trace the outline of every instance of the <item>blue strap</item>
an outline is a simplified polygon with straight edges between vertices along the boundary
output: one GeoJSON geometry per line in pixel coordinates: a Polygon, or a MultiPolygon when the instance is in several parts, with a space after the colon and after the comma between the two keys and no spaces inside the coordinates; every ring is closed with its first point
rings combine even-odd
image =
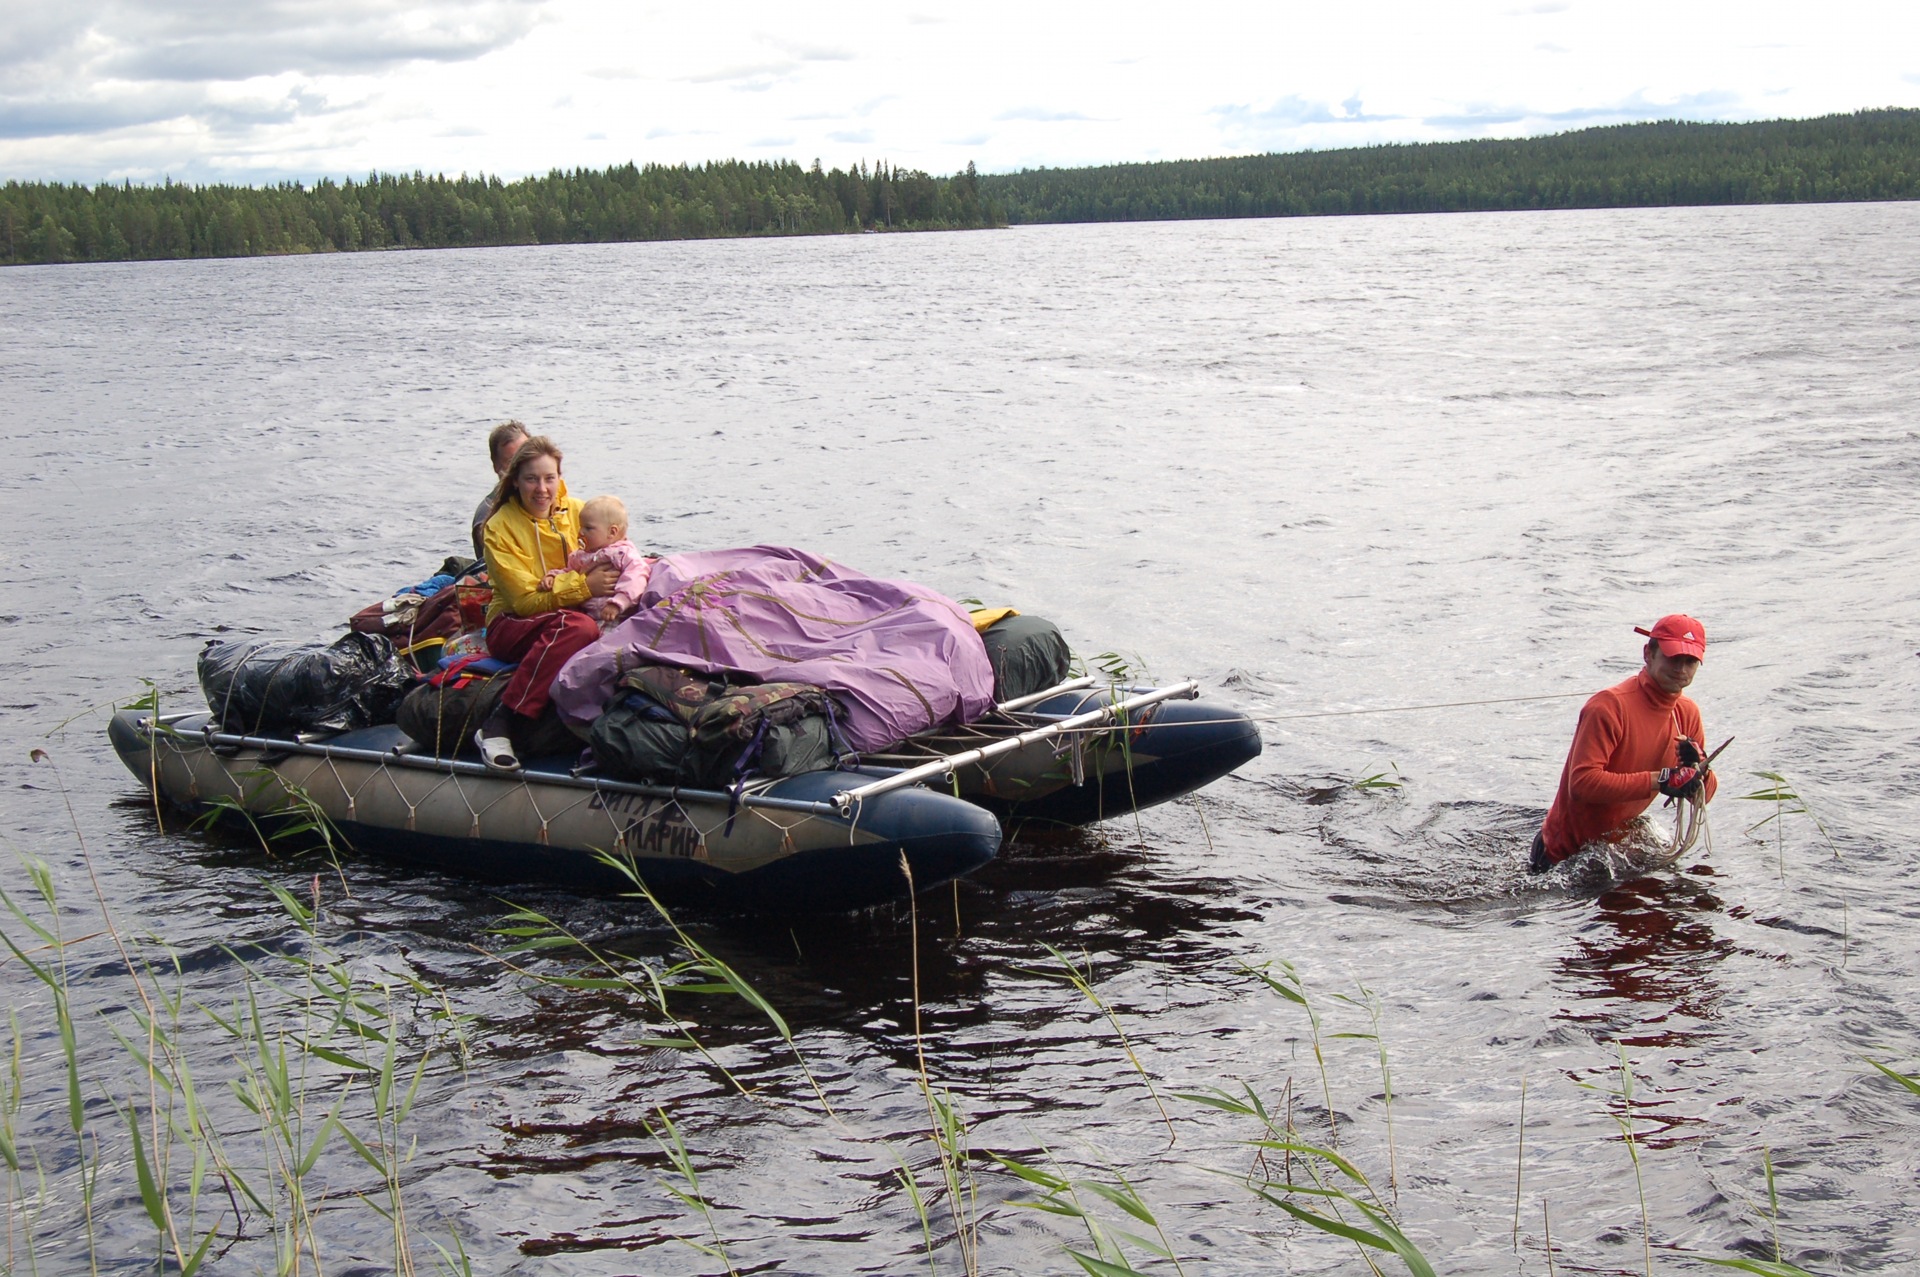
{"type": "Polygon", "coordinates": [[[515,669],[517,664],[503,662],[491,657],[475,657],[443,656],[438,663],[438,668],[443,670],[465,660],[464,670],[476,676],[490,676],[515,669]]]}

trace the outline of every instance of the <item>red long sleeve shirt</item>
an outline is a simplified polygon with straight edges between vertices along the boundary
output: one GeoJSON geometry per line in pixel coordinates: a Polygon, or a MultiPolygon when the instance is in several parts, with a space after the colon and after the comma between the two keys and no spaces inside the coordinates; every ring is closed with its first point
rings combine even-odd
{"type": "MultiPolygon", "coordinates": [[[[1685,736],[1704,752],[1704,737],[1699,707],[1686,695],[1663,691],[1644,669],[1631,678],[1596,694],[1583,707],[1556,795],[1541,832],[1545,851],[1554,862],[1562,861],[1594,840],[1619,841],[1627,825],[1648,808],[1658,792],[1658,770],[1679,765],[1678,741],[1685,736]]],[[[1709,772],[1705,792],[1709,801],[1716,790],[1716,778],[1709,772]]]]}

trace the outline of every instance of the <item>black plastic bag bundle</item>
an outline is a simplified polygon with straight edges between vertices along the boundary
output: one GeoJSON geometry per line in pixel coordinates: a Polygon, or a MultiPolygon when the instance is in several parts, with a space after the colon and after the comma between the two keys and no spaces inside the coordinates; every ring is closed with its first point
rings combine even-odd
{"type": "Polygon", "coordinates": [[[209,641],[198,658],[198,677],[213,714],[226,731],[247,734],[298,732],[339,732],[393,721],[394,708],[414,676],[387,637],[353,631],[330,645],[295,645],[209,641]]]}

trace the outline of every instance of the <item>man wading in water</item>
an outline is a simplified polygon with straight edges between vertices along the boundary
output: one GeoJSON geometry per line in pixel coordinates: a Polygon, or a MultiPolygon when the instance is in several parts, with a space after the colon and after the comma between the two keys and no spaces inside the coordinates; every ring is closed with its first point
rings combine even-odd
{"type": "Polygon", "coordinates": [[[1635,632],[1647,636],[1642,672],[1593,696],[1583,707],[1552,807],[1532,845],[1528,869],[1541,874],[1596,841],[1618,842],[1658,795],[1686,799],[1703,792],[1710,802],[1718,783],[1705,765],[1704,736],[1698,706],[1683,694],[1699,670],[1705,650],[1705,629],[1696,619],[1677,613],[1662,618],[1649,630],[1636,627],[1635,632]]]}

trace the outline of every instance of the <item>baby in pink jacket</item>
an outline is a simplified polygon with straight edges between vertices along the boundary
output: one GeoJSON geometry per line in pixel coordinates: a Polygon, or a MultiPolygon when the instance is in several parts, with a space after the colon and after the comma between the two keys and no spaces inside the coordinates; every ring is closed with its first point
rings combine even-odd
{"type": "MultiPolygon", "coordinates": [[[[634,606],[647,583],[653,559],[641,554],[627,538],[628,515],[624,504],[614,496],[602,494],[584,503],[579,519],[581,547],[568,556],[567,570],[583,572],[602,564],[610,564],[621,570],[615,589],[610,596],[588,599],[575,607],[598,619],[603,633],[634,606]]],[[[542,582],[542,589],[551,589],[558,570],[548,572],[542,582]]]]}

